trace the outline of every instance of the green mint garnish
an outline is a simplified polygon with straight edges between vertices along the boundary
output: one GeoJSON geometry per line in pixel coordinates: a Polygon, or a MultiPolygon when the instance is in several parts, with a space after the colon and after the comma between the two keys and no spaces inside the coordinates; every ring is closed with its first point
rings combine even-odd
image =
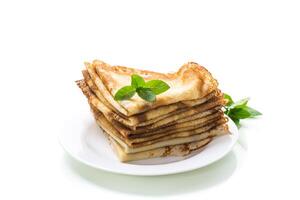
{"type": "Polygon", "coordinates": [[[131,85],[129,86],[125,86],[118,90],[115,95],[114,99],[119,101],[122,100],[128,100],[131,98],[137,93],[139,97],[149,102],[154,102],[156,99],[156,95],[158,95],[168,90],[170,87],[168,84],[161,80],[151,80],[147,82],[140,76],[134,73],[131,77],[131,85]]]}
{"type": "Polygon", "coordinates": [[[234,102],[230,95],[224,93],[224,98],[228,101],[225,107],[225,114],[232,119],[239,129],[241,127],[240,120],[242,119],[253,118],[257,116],[262,115],[260,112],[248,106],[247,104],[249,100],[249,98],[247,98],[234,102]]]}

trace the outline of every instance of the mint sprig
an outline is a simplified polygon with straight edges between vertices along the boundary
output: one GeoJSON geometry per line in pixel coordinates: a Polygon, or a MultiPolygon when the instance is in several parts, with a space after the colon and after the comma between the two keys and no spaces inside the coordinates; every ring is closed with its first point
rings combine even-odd
{"type": "Polygon", "coordinates": [[[151,80],[147,82],[140,76],[134,73],[131,77],[131,85],[122,87],[122,88],[117,91],[114,97],[114,99],[118,101],[123,100],[128,100],[131,98],[137,93],[139,97],[149,102],[154,102],[156,99],[156,95],[158,95],[168,90],[170,87],[168,84],[161,80],[151,80]]]}
{"type": "Polygon", "coordinates": [[[224,98],[228,101],[225,107],[225,114],[232,119],[239,129],[241,127],[240,120],[242,119],[253,118],[263,114],[252,108],[247,105],[249,100],[251,100],[248,98],[242,99],[236,102],[234,102],[231,96],[227,94],[224,93],[224,98]]]}
{"type": "Polygon", "coordinates": [[[136,92],[136,89],[134,87],[130,86],[125,86],[120,89],[118,91],[115,95],[114,98],[116,100],[127,100],[133,97],[136,92]]]}
{"type": "Polygon", "coordinates": [[[151,89],[154,94],[157,95],[158,95],[166,91],[170,88],[169,85],[164,82],[160,80],[151,80],[147,82],[146,81],[145,87],[151,89]]]}

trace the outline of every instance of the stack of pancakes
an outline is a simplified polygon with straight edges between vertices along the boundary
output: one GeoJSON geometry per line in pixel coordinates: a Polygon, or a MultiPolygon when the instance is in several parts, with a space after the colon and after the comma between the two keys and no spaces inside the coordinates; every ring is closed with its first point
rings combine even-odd
{"type": "Polygon", "coordinates": [[[165,74],[119,66],[111,66],[101,61],[97,60],[90,63],[85,63],[86,69],[82,71],[84,79],[76,81],[78,85],[88,100],[89,104],[97,123],[107,134],[116,153],[119,159],[124,162],[166,156],[185,156],[193,151],[201,148],[208,144],[215,136],[223,135],[228,133],[227,119],[224,116],[222,109],[226,102],[221,92],[218,88],[218,83],[206,69],[196,63],[191,62],[184,65],[175,73],[165,74]],[[115,101],[114,96],[118,89],[126,85],[131,85],[131,74],[137,74],[143,77],[147,81],[157,79],[164,81],[170,86],[169,90],[157,96],[155,102],[148,102],[135,95],[130,100],[115,101]]]}

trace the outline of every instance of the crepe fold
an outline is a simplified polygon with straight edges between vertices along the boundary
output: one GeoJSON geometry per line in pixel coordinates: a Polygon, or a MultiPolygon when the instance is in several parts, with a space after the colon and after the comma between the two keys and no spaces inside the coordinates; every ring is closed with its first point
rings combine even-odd
{"type": "Polygon", "coordinates": [[[188,155],[192,152],[201,148],[205,147],[212,139],[213,138],[209,138],[195,142],[188,143],[163,147],[151,150],[136,153],[132,153],[128,154],[124,150],[113,138],[109,137],[112,146],[118,157],[120,161],[125,162],[154,158],[158,157],[175,156],[184,156],[188,155]]]}
{"type": "Polygon", "coordinates": [[[109,137],[112,145],[119,159],[124,162],[143,159],[166,156],[184,156],[195,150],[203,147],[209,143],[214,137],[226,134],[228,134],[227,118],[224,115],[222,108],[226,103],[222,93],[218,88],[218,83],[206,69],[196,63],[190,62],[184,65],[175,73],[165,74],[119,66],[111,66],[99,60],[96,60],[91,63],[85,63],[86,69],[82,71],[83,79],[76,82],[79,87],[87,99],[93,114],[97,123],[109,137]],[[136,95],[129,100],[119,101],[115,101],[113,97],[117,90],[126,85],[130,85],[132,74],[137,74],[143,77],[146,81],[156,79],[162,80],[170,86],[169,90],[157,96],[156,101],[151,103],[143,100],[136,95]]]}
{"type": "Polygon", "coordinates": [[[136,69],[120,66],[112,66],[102,61],[96,60],[91,63],[85,63],[86,68],[91,78],[105,99],[109,103],[117,110],[121,113],[127,116],[131,116],[135,114],[144,112],[160,106],[173,104],[174,103],[189,100],[200,99],[217,89],[218,83],[206,69],[196,63],[190,62],[184,65],[175,73],[170,73],[166,74],[136,69]],[[129,100],[119,101],[115,101],[113,97],[117,91],[123,86],[131,84],[131,74],[137,74],[144,78],[146,81],[156,79],[166,82],[170,87],[170,89],[162,94],[158,95],[155,102],[147,102],[135,95],[129,100]]]}
{"type": "Polygon", "coordinates": [[[127,139],[123,138],[111,124],[106,120],[104,116],[97,117],[97,122],[100,127],[122,147],[125,153],[134,153],[146,151],[155,149],[163,147],[175,145],[188,143],[202,140],[207,138],[211,138],[216,136],[223,135],[228,133],[228,129],[227,124],[223,124],[215,126],[215,127],[203,132],[202,130],[188,131],[182,132],[175,135],[172,135],[166,138],[167,137],[154,141],[147,141],[147,142],[134,145],[129,144],[127,139]]]}
{"type": "Polygon", "coordinates": [[[84,80],[77,81],[78,86],[80,87],[85,95],[91,103],[111,120],[118,122],[123,125],[132,130],[135,130],[139,127],[147,127],[151,129],[162,125],[165,123],[169,123],[177,119],[192,115],[200,112],[207,109],[212,108],[219,106],[223,106],[225,103],[222,94],[219,90],[215,91],[200,99],[188,101],[179,102],[174,104],[162,106],[156,109],[128,117],[127,117],[111,108],[111,106],[103,97],[101,93],[94,84],[92,80],[89,78],[89,74],[85,71],[83,71],[84,80]]]}

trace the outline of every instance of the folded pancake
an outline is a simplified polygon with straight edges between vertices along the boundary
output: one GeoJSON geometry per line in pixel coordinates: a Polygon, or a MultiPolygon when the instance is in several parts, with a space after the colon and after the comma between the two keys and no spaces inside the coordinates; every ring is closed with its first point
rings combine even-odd
{"type": "MultiPolygon", "coordinates": [[[[109,125],[115,129],[115,135],[125,142],[131,146],[137,146],[135,145],[141,146],[144,144],[140,142],[147,142],[150,144],[159,141],[177,137],[184,137],[188,135],[192,135],[201,133],[210,129],[218,125],[223,124],[227,122],[227,118],[224,117],[223,112],[219,110],[219,111],[205,117],[195,119],[191,121],[187,121],[170,126],[161,128],[154,131],[141,133],[139,134],[135,134],[127,136],[122,135],[117,128],[113,124],[111,120],[109,125]]],[[[106,119],[102,119],[104,115],[89,102],[92,112],[95,118],[101,121],[106,119]]]]}
{"type": "Polygon", "coordinates": [[[172,105],[159,107],[156,109],[143,113],[134,116],[128,117],[120,115],[111,110],[107,103],[101,101],[103,98],[98,90],[95,89],[95,85],[93,85],[91,79],[87,78],[87,73],[83,72],[86,81],[82,80],[77,81],[78,86],[79,86],[85,95],[93,105],[103,113],[109,120],[118,121],[129,129],[134,130],[138,127],[143,126],[148,129],[152,129],[182,118],[207,110],[211,108],[224,105],[225,101],[222,94],[218,91],[210,93],[207,97],[200,99],[185,102],[175,103],[178,105],[172,105]],[[186,106],[179,105],[180,103],[184,105],[186,102],[190,106],[186,109],[181,108],[186,106]],[[153,118],[152,117],[158,115],[156,114],[161,113],[159,117],[153,118]],[[155,113],[154,110],[161,110],[155,113]],[[136,126],[128,126],[134,124],[136,126]],[[164,122],[160,120],[165,119],[164,122]],[[94,91],[90,90],[94,88],[94,91]],[[171,106],[171,109],[167,108],[171,106]],[[159,112],[163,110],[165,112],[159,112]],[[189,107],[193,105],[193,107],[189,107]],[[154,123],[158,122],[158,124],[154,123]],[[176,111],[175,106],[177,109],[176,111]],[[198,107],[195,106],[198,105],[198,107]],[[146,114],[149,113],[149,115],[146,114]]]}
{"type": "MultiPolygon", "coordinates": [[[[121,140],[128,146],[133,148],[145,146],[169,140],[176,138],[180,138],[187,137],[194,135],[201,134],[225,123],[227,122],[227,118],[221,117],[220,118],[197,124],[195,123],[191,123],[195,125],[191,125],[183,126],[177,129],[176,128],[170,131],[166,130],[159,133],[150,135],[148,133],[145,137],[135,138],[127,138],[122,136],[116,129],[110,133],[107,134],[112,134],[113,134],[121,140]]],[[[98,113],[98,114],[95,113],[94,115],[97,121],[101,124],[102,119],[102,115],[98,113]]]]}
{"type": "MultiPolygon", "coordinates": [[[[106,107],[113,112],[125,118],[126,118],[126,116],[120,112],[106,100],[96,85],[91,78],[91,77],[87,70],[82,70],[82,74],[85,82],[86,84],[93,93],[98,97],[99,101],[101,101],[105,106],[106,107]]],[[[97,77],[97,75],[92,73],[93,75],[97,77]]],[[[96,79],[97,81],[97,78],[94,78],[94,80],[96,79]]]]}
{"type": "Polygon", "coordinates": [[[219,119],[222,115],[223,117],[223,113],[219,112],[221,111],[219,110],[212,109],[201,113],[202,114],[199,118],[193,119],[193,116],[189,117],[186,117],[192,119],[183,122],[175,121],[173,123],[162,126],[158,128],[150,129],[144,128],[142,127],[138,129],[134,130],[132,130],[128,129],[121,124],[115,121],[111,121],[111,123],[124,137],[129,138],[138,138],[156,134],[161,133],[168,131],[174,131],[180,128],[191,126],[195,127],[197,124],[197,126],[208,122],[212,120],[219,119]]]}
{"type": "MultiPolygon", "coordinates": [[[[111,114],[113,116],[117,118],[115,120],[119,120],[121,118],[120,122],[127,126],[141,126],[145,125],[150,124],[148,121],[167,114],[179,109],[185,108],[186,107],[190,107],[201,104],[209,100],[214,97],[221,97],[222,95],[220,91],[216,90],[210,93],[204,97],[199,99],[182,101],[170,105],[162,106],[159,107],[142,113],[131,116],[125,116],[112,106],[104,97],[92,79],[87,70],[83,70],[82,73],[85,81],[88,86],[92,91],[106,107],[119,116],[117,117],[116,116],[111,114]]],[[[102,112],[104,111],[99,110],[102,112]]]]}
{"type": "Polygon", "coordinates": [[[195,63],[190,62],[182,66],[177,72],[173,73],[165,74],[119,66],[111,66],[101,61],[96,60],[91,63],[85,63],[86,69],[82,71],[84,79],[76,82],[88,100],[89,105],[97,123],[107,135],[120,160],[124,162],[166,156],[184,156],[195,150],[203,147],[209,143],[214,137],[229,133],[227,119],[224,115],[222,108],[226,103],[222,93],[217,87],[218,83],[205,68],[195,63]],[[131,85],[131,74],[137,74],[143,77],[146,81],[158,79],[167,83],[171,87],[167,91],[157,96],[155,102],[148,102],[135,95],[130,99],[122,101],[115,101],[114,96],[117,91],[126,85],[131,85]]]}
{"type": "Polygon", "coordinates": [[[192,126],[180,128],[176,130],[172,131],[168,131],[153,135],[149,135],[145,137],[140,138],[128,139],[126,141],[127,144],[132,147],[138,147],[146,145],[148,145],[163,141],[169,140],[175,138],[188,137],[194,135],[201,134],[214,128],[219,125],[226,123],[227,121],[224,117],[220,119],[215,121],[210,121],[210,122],[206,124],[206,123],[199,124],[199,127],[196,127],[196,128],[192,126]]]}
{"type": "MultiPolygon", "coordinates": [[[[201,112],[202,110],[206,110],[206,108],[210,108],[204,105],[213,105],[215,104],[208,103],[203,105],[205,106],[200,105],[194,109],[190,109],[177,115],[173,115],[169,117],[158,122],[158,124],[162,124],[161,122],[165,121],[169,123],[168,126],[170,127],[160,128],[163,126],[156,127],[151,129],[155,124],[151,125],[151,127],[140,128],[135,131],[128,129],[108,116],[106,116],[107,118],[118,132],[119,133],[126,138],[127,138],[134,134],[139,134],[143,133],[143,136],[148,136],[158,134],[157,136],[152,136],[151,139],[158,138],[166,132],[175,133],[181,131],[186,131],[201,127],[202,124],[206,121],[219,116],[223,114],[222,112],[218,112],[218,114],[207,116],[209,114],[213,112],[217,112],[217,110],[209,110],[200,114],[196,112],[201,112]],[[203,117],[208,116],[205,118],[200,118],[188,121],[182,122],[182,124],[178,124],[178,122],[174,121],[183,117],[182,121],[186,120],[185,116],[191,115],[196,113],[197,116],[201,116],[203,117]],[[170,126],[176,124],[178,126],[170,126]]],[[[102,110],[105,109],[97,98],[90,98],[94,96],[87,86],[86,86],[84,81],[79,81],[79,85],[83,92],[87,96],[89,101],[93,106],[98,108],[102,106],[102,110]]],[[[147,139],[127,140],[128,145],[133,145],[133,142],[139,141],[139,142],[143,141],[147,141],[151,138],[147,139]]],[[[190,117],[194,119],[194,116],[190,117]]]]}
{"type": "Polygon", "coordinates": [[[165,126],[165,125],[169,125],[177,120],[183,119],[190,116],[215,108],[219,108],[225,104],[226,100],[223,99],[223,97],[217,97],[219,98],[214,97],[214,98],[205,103],[192,107],[187,108],[185,109],[181,109],[177,111],[175,111],[166,115],[165,116],[156,118],[154,122],[149,124],[150,125],[143,126],[144,129],[153,129],[165,126]]]}
{"type": "MultiPolygon", "coordinates": [[[[218,125],[210,130],[204,132],[200,129],[196,129],[191,131],[187,131],[176,133],[173,135],[167,136],[154,141],[153,140],[142,143],[130,144],[130,140],[122,136],[111,124],[103,115],[101,112],[97,111],[99,113],[94,113],[96,120],[97,124],[111,137],[119,143],[124,149],[125,153],[133,153],[145,151],[162,147],[180,144],[186,143],[193,142],[216,136],[223,135],[228,133],[228,128],[227,124],[223,124],[226,122],[218,122],[222,125],[218,125]]],[[[95,111],[94,109],[91,110],[95,111]]]]}
{"type": "MultiPolygon", "coordinates": [[[[175,120],[181,117],[183,118],[181,121],[183,121],[182,123],[178,123],[179,121],[174,121],[166,127],[162,128],[157,128],[157,127],[153,129],[146,127],[143,129],[137,129],[136,131],[132,131],[128,129],[120,124],[109,118],[108,119],[112,124],[117,131],[122,135],[127,138],[134,134],[139,134],[143,133],[142,137],[149,136],[153,136],[147,138],[141,139],[129,140],[125,140],[128,144],[133,146],[135,142],[143,142],[151,140],[149,139],[154,139],[159,138],[167,132],[170,133],[174,133],[182,131],[188,131],[196,128],[200,128],[203,125],[210,120],[214,118],[218,118],[224,114],[219,110],[209,110],[195,115],[200,117],[193,120],[187,121],[188,116],[187,118],[184,118],[183,117],[187,116],[182,114],[187,113],[192,114],[203,111],[206,106],[199,105],[196,110],[189,110],[179,114],[180,115],[174,115],[159,122],[165,121],[170,122],[169,118],[175,120]],[[152,135],[157,134],[156,137],[152,135]],[[218,111],[218,113],[214,113],[218,111]],[[213,115],[208,115],[211,114],[213,115]]],[[[85,96],[87,96],[90,103],[94,106],[99,107],[99,104],[94,102],[102,103],[95,98],[90,98],[94,94],[89,94],[85,96]]],[[[79,81],[79,84],[84,93],[92,93],[86,85],[82,87],[82,84],[86,83],[83,81],[79,81]]],[[[195,116],[191,116],[191,119],[195,118],[195,116]]],[[[199,133],[199,131],[195,133],[199,133]]],[[[206,105],[208,104],[203,104],[206,105]]]]}
{"type": "Polygon", "coordinates": [[[91,79],[92,79],[96,86],[99,90],[102,95],[111,106],[116,110],[124,115],[128,115],[128,111],[118,103],[118,102],[114,100],[113,95],[112,97],[109,91],[108,91],[100,78],[97,74],[95,68],[94,64],[86,63],[85,64],[86,68],[89,74],[91,79]]]}
{"type": "Polygon", "coordinates": [[[181,123],[166,127],[159,129],[155,131],[142,133],[138,134],[129,135],[127,138],[132,142],[145,141],[163,136],[170,134],[186,131],[202,128],[207,128],[215,126],[218,121],[223,122],[228,120],[222,116],[218,116],[216,117],[205,117],[201,119],[189,122],[181,123]]]}
{"type": "Polygon", "coordinates": [[[219,96],[216,96],[201,104],[190,107],[188,107],[176,110],[165,115],[162,115],[156,118],[143,122],[142,122],[136,126],[134,130],[138,129],[140,127],[151,129],[157,128],[164,125],[168,124],[176,120],[178,120],[195,114],[201,112],[214,108],[217,109],[217,108],[221,108],[226,102],[223,97],[223,94],[219,96]]]}
{"type": "Polygon", "coordinates": [[[96,60],[92,63],[85,63],[88,72],[91,78],[100,91],[104,98],[117,110],[121,113],[127,116],[131,116],[135,114],[144,112],[160,106],[176,103],[181,101],[199,99],[204,97],[217,89],[218,83],[205,68],[195,63],[191,62],[184,65],[175,73],[166,74],[118,66],[111,66],[101,61],[96,60]],[[158,95],[155,102],[148,102],[143,100],[136,95],[129,100],[120,101],[116,102],[113,98],[118,89],[126,85],[130,85],[131,81],[131,74],[137,74],[143,77],[146,81],[156,79],[164,81],[170,86],[170,89],[162,94],[158,95]]]}
{"type": "Polygon", "coordinates": [[[154,158],[158,157],[173,156],[186,156],[192,152],[193,151],[197,150],[206,146],[206,145],[213,139],[209,138],[195,142],[188,143],[170,146],[164,147],[159,148],[141,152],[135,153],[131,153],[129,154],[125,152],[121,145],[118,144],[113,138],[109,137],[109,139],[111,142],[111,144],[117,155],[120,161],[125,162],[154,158]]]}

